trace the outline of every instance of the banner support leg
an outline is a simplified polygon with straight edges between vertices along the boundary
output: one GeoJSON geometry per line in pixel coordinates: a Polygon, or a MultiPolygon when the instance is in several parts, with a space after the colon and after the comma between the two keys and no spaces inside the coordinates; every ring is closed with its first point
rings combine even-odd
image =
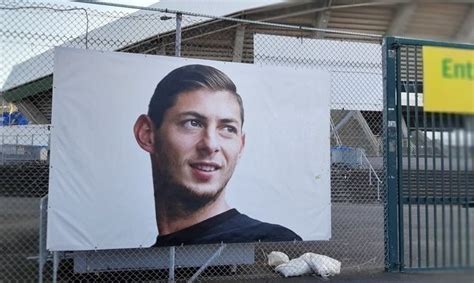
{"type": "Polygon", "coordinates": [[[175,273],[174,275],[175,267],[175,248],[176,247],[172,246],[169,251],[169,272],[168,281],[169,283],[173,283],[175,280],[175,273]]]}
{"type": "Polygon", "coordinates": [[[219,257],[226,246],[226,245],[222,243],[216,252],[201,266],[198,270],[187,282],[189,283],[194,282],[201,273],[218,257],[219,257]]]}
{"type": "Polygon", "coordinates": [[[56,283],[57,281],[58,270],[60,261],[60,252],[56,251],[54,251],[53,254],[53,283],[56,283]]]}

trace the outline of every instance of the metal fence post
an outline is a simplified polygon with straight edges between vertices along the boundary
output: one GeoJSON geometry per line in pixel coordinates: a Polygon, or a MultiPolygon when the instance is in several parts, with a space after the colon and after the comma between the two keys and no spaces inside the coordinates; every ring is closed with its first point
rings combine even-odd
{"type": "Polygon", "coordinates": [[[176,57],[180,57],[181,55],[181,34],[182,30],[181,26],[182,22],[182,15],[181,13],[177,13],[176,16],[176,30],[175,49],[175,55],[176,57]]]}
{"type": "Polygon", "coordinates": [[[40,213],[39,218],[40,222],[39,233],[39,243],[38,250],[39,248],[38,269],[38,282],[41,283],[43,282],[43,276],[44,266],[47,260],[48,255],[48,251],[46,249],[46,240],[47,210],[47,206],[48,200],[47,196],[41,198],[40,203],[40,213]]]}
{"type": "Polygon", "coordinates": [[[169,271],[168,282],[172,283],[175,282],[175,246],[171,246],[169,249],[169,271]]]}
{"type": "Polygon", "coordinates": [[[386,228],[385,234],[386,240],[385,246],[386,254],[386,268],[390,271],[398,271],[400,267],[398,249],[398,179],[397,164],[397,120],[396,97],[396,55],[397,51],[395,46],[396,40],[392,37],[385,37],[383,44],[382,54],[383,60],[384,108],[384,162],[386,166],[386,218],[385,216],[386,228]]]}
{"type": "Polygon", "coordinates": [[[60,252],[56,251],[54,251],[53,254],[53,278],[52,282],[55,283],[59,281],[57,281],[59,268],[60,258],[60,252]]]}

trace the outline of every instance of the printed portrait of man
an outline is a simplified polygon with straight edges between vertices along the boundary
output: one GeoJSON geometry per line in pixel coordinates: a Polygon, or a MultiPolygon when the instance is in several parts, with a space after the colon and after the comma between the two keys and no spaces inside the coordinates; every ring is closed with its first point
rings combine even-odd
{"type": "Polygon", "coordinates": [[[285,241],[302,240],[300,236],[289,229],[279,225],[262,222],[239,212],[236,208],[231,207],[226,200],[226,186],[232,176],[240,158],[244,151],[246,138],[243,131],[244,117],[244,109],[243,102],[234,83],[226,74],[211,66],[194,64],[177,68],[165,76],[158,84],[150,101],[148,113],[140,115],[134,126],[134,135],[139,146],[150,155],[153,177],[156,219],[159,234],[155,246],[164,246],[198,244],[270,241],[285,241]]]}

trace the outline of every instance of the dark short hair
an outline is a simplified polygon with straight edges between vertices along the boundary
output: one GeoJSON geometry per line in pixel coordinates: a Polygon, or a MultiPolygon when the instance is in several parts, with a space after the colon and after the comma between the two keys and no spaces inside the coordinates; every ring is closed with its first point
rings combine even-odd
{"type": "Polygon", "coordinates": [[[175,69],[165,76],[158,84],[150,101],[148,113],[156,128],[160,128],[164,117],[165,112],[175,104],[179,94],[200,89],[208,89],[214,91],[228,91],[234,95],[239,105],[242,125],[244,121],[244,111],[242,99],[238,93],[235,85],[229,77],[221,71],[213,67],[204,65],[195,64],[193,65],[188,65],[175,69]]]}

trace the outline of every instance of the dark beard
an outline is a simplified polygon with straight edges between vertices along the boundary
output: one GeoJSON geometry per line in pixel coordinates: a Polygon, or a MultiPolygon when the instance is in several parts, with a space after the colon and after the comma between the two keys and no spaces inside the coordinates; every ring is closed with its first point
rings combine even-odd
{"type": "Polygon", "coordinates": [[[167,201],[162,205],[165,207],[161,207],[156,211],[166,211],[167,218],[172,219],[178,219],[189,216],[203,208],[213,203],[222,193],[227,183],[227,182],[214,193],[200,193],[173,180],[170,176],[165,176],[168,174],[155,174],[161,176],[156,176],[154,174],[154,186],[155,206],[160,202],[156,201],[160,199],[167,201]]]}

